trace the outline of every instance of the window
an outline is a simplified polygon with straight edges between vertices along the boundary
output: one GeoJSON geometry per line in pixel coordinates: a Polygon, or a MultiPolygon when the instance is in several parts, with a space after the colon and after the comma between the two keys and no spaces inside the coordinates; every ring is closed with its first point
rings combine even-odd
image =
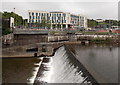
{"type": "Polygon", "coordinates": [[[29,16],[31,14],[29,11],[29,16]]]}
{"type": "Polygon", "coordinates": [[[31,19],[31,16],[28,17],[31,19]]]}
{"type": "Polygon", "coordinates": [[[48,20],[50,20],[50,17],[47,17],[48,20]]]}
{"type": "Polygon", "coordinates": [[[34,20],[32,18],[32,23],[34,23],[34,20]]]}
{"type": "Polygon", "coordinates": [[[42,15],[43,17],[43,12],[42,15]]]}
{"type": "Polygon", "coordinates": [[[56,14],[52,14],[53,17],[56,17],[56,14]]]}
{"type": "Polygon", "coordinates": [[[52,16],[52,21],[54,19],[52,16]]]}
{"type": "Polygon", "coordinates": [[[38,16],[38,19],[40,19],[40,16],[38,16]]]}
{"type": "Polygon", "coordinates": [[[49,16],[48,12],[47,14],[47,18],[49,16]]]}
{"type": "Polygon", "coordinates": [[[36,16],[38,16],[38,13],[36,13],[36,16]]]}
{"type": "Polygon", "coordinates": [[[44,17],[45,16],[48,14],[44,13],[44,17]]]}
{"type": "Polygon", "coordinates": [[[53,19],[52,22],[53,23],[54,23],[53,19]]]}
{"type": "Polygon", "coordinates": [[[58,17],[58,20],[60,20],[60,17],[58,17]]]}
{"type": "Polygon", "coordinates": [[[62,20],[62,23],[64,23],[64,20],[62,20]]]}
{"type": "Polygon", "coordinates": [[[63,17],[63,20],[65,20],[65,17],[63,17]]]}
{"type": "Polygon", "coordinates": [[[34,13],[31,14],[34,16],[34,13]]]}
{"type": "Polygon", "coordinates": [[[56,17],[52,17],[52,20],[56,20],[56,17]]]}
{"type": "Polygon", "coordinates": [[[66,15],[64,12],[63,16],[65,17],[66,15]]]}

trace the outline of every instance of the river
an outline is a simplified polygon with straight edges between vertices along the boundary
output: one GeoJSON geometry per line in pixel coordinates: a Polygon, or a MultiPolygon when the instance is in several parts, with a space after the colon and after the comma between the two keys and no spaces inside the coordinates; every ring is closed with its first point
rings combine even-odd
{"type": "MultiPolygon", "coordinates": [[[[35,77],[35,82],[38,83],[44,82],[51,83],[93,83],[97,81],[97,82],[102,83],[117,83],[118,81],[118,47],[106,46],[88,46],[74,45],[70,45],[66,47],[61,47],[56,51],[54,56],[44,58],[40,68],[38,69],[38,73],[36,79],[35,77]],[[70,50],[70,51],[68,50],[69,48],[70,50]],[[72,51],[72,55],[71,53],[72,51]]],[[[4,83],[15,83],[13,82],[20,83],[20,82],[24,83],[28,82],[33,81],[33,77],[37,68],[39,67],[40,59],[42,58],[29,58],[19,59],[15,58],[17,59],[3,59],[3,79],[4,83]],[[39,65],[35,64],[38,63],[39,65]]]]}
{"type": "Polygon", "coordinates": [[[47,58],[51,61],[48,63],[44,63],[43,66],[44,67],[48,66],[49,70],[45,71],[44,72],[40,71],[40,74],[42,74],[42,78],[40,75],[38,80],[50,83],[76,83],[93,82],[94,84],[94,80],[95,79],[99,84],[100,83],[118,83],[118,47],[109,46],[103,45],[98,46],[96,45],[91,46],[75,45],[69,45],[68,44],[67,49],[68,47],[73,54],[72,56],[69,52],[69,50],[67,53],[65,47],[62,47],[57,50],[55,54],[52,58],[47,58]],[[87,69],[87,71],[92,75],[85,75],[88,72],[84,72],[83,68],[87,69]],[[94,78],[92,79],[91,80],[91,76],[94,78]],[[45,78],[49,76],[49,80],[48,78],[45,78]],[[82,63],[83,67],[81,65],[82,63]],[[48,64],[50,65],[47,65],[48,64]]]}

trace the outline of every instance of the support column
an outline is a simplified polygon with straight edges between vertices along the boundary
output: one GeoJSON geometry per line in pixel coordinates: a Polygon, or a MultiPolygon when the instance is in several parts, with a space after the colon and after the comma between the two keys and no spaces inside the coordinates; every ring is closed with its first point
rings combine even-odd
{"type": "Polygon", "coordinates": [[[57,29],[57,23],[56,25],[56,31],[57,29]]]}
{"type": "Polygon", "coordinates": [[[66,28],[68,28],[68,24],[66,24],[66,28]]]}
{"type": "Polygon", "coordinates": [[[63,25],[61,25],[61,29],[63,29],[63,25]]]}
{"type": "Polygon", "coordinates": [[[51,25],[51,29],[53,29],[52,23],[51,25]]]}

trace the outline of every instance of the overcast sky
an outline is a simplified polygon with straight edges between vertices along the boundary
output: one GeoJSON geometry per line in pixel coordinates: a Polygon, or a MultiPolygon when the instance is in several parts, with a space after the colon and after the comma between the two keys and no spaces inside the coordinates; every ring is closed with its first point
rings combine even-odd
{"type": "Polygon", "coordinates": [[[28,0],[20,0],[17,2],[14,1],[16,0],[9,0],[9,3],[8,0],[4,0],[2,3],[2,11],[14,11],[13,9],[15,8],[15,12],[24,17],[25,18],[29,17],[28,16],[28,10],[33,10],[48,11],[48,12],[53,11],[58,11],[69,12],[71,13],[84,15],[89,18],[98,19],[118,19],[118,0],[83,0],[85,1],[81,0],[68,0],[70,1],[66,0],[60,0],[55,2],[54,0],[44,0],[40,1],[36,0],[29,0],[29,3],[28,0]]]}

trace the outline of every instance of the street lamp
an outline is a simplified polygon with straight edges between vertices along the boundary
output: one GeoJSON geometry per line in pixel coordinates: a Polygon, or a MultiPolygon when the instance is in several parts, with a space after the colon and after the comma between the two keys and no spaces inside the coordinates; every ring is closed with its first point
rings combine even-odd
{"type": "Polygon", "coordinates": [[[13,11],[14,15],[14,27],[16,22],[15,15],[15,7],[13,11]]]}

